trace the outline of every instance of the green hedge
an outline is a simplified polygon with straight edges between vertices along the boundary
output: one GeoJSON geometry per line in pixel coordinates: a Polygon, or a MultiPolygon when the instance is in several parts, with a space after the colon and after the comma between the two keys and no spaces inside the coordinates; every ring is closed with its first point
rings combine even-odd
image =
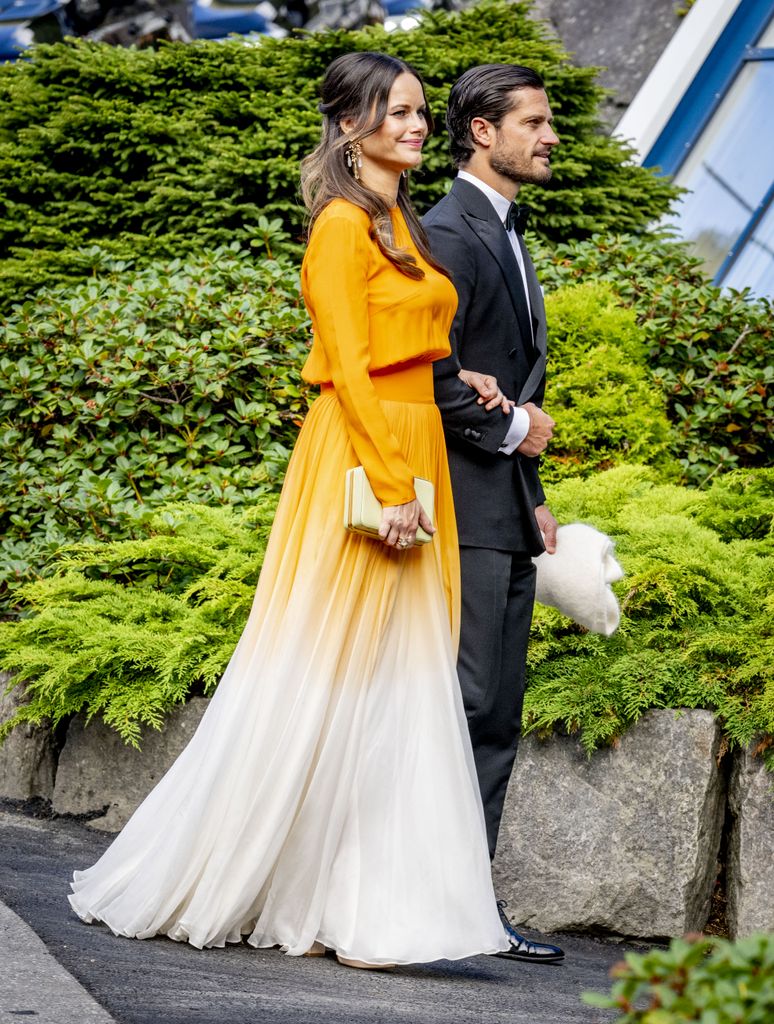
{"type": "Polygon", "coordinates": [[[29,680],[26,691],[27,702],[15,718],[0,724],[0,741],[18,722],[49,720],[55,724],[82,709],[90,718],[97,713],[128,742],[137,745],[141,722],[160,728],[167,713],[193,693],[209,693],[215,687],[237,643],[251,605],[276,504],[276,494],[258,498],[250,509],[212,508],[187,502],[155,513],[142,523],[140,539],[76,547],[59,558],[56,576],[26,586],[23,591],[28,617],[16,624],[0,623],[0,661],[16,673],[14,684],[29,680]]]}
{"type": "Polygon", "coordinates": [[[645,336],[653,373],[663,390],[676,431],[674,448],[685,480],[700,485],[719,472],[730,468],[771,464],[773,451],[771,439],[774,434],[774,307],[769,299],[752,300],[746,293],[722,290],[712,286],[687,245],[658,237],[605,237],[597,234],[590,239],[542,249],[536,256],[541,280],[547,291],[578,282],[608,282],[622,301],[631,307],[645,336]]]}
{"type": "MultiPolygon", "coordinates": [[[[718,476],[720,469],[765,463],[771,427],[771,307],[710,287],[682,246],[651,238],[594,233],[638,231],[667,208],[672,186],[628,162],[626,148],[597,132],[594,72],[574,67],[522,5],[493,0],[458,15],[429,15],[415,33],[335,32],[247,46],[239,42],[130,51],[84,43],[39,47],[27,61],[0,67],[0,308],[33,291],[0,324],[0,528],[4,533],[0,599],[22,619],[0,625],[0,663],[26,681],[30,702],[15,721],[62,720],[79,709],[102,717],[132,743],[143,721],[158,726],[173,705],[216,684],[248,614],[287,454],[309,399],[298,372],[308,343],[308,322],[298,296],[298,159],[315,144],[317,83],[327,62],[346,49],[378,48],[403,56],[426,73],[432,107],[441,111],[451,81],[482,58],[532,63],[544,73],[563,140],[551,189],[530,189],[550,318],[551,370],[548,398],[559,425],[544,472],[559,519],[590,521],[615,537],[628,575],[619,588],[625,611],[620,631],[608,641],[591,635],[546,608],[535,615],[526,716],[529,728],[581,731],[588,750],[615,737],[650,706],[701,706],[716,710],[732,743],[773,733],[771,558],[772,476],[762,469],[718,476]],[[665,484],[680,473],[703,492],[665,484]]],[[[436,201],[449,183],[444,140],[439,128],[413,190],[421,207],[436,201]]]]}
{"type": "MultiPolygon", "coordinates": [[[[261,233],[261,217],[278,218],[298,238],[303,218],[298,198],[299,161],[319,140],[318,87],[326,65],[347,50],[377,49],[395,54],[415,64],[427,78],[429,98],[440,123],[451,83],[466,69],[484,60],[530,63],[544,74],[562,142],[552,163],[556,171],[550,188],[525,188],[524,196],[535,208],[534,224],[541,236],[558,242],[594,232],[638,230],[667,209],[674,187],[631,162],[628,147],[598,130],[595,70],[573,66],[555,38],[527,15],[528,4],[490,0],[460,13],[425,15],[415,31],[388,33],[380,28],[310,34],[248,46],[241,41],[162,45],[159,49],[132,50],[85,42],[40,46],[17,63],[0,65],[0,310],[41,285],[88,275],[98,254],[89,250],[96,244],[122,258],[176,256],[201,248],[246,241],[261,233]]],[[[421,209],[443,196],[450,175],[443,124],[439,124],[413,191],[421,209]]]]}
{"type": "MultiPolygon", "coordinates": [[[[704,492],[663,483],[644,467],[622,466],[586,480],[566,480],[549,490],[549,498],[561,522],[583,520],[614,536],[627,577],[616,587],[623,611],[620,630],[611,639],[589,634],[551,609],[537,607],[530,646],[530,679],[525,708],[526,727],[546,733],[558,728],[580,733],[588,751],[614,739],[651,707],[705,707],[717,712],[730,744],[747,743],[756,735],[774,736],[774,598],[769,590],[774,567],[771,532],[774,515],[774,471],[760,470],[728,475],[704,492]]],[[[27,684],[28,702],[4,728],[6,732],[20,721],[60,720],[77,711],[100,715],[129,742],[136,742],[141,721],[157,726],[168,711],[192,693],[210,692],[228,661],[249,612],[274,504],[270,495],[248,510],[182,505],[157,513],[144,525],[145,537],[77,548],[59,558],[54,576],[23,587],[26,615],[20,622],[0,624],[0,663],[27,684]]],[[[768,760],[774,769],[774,745],[768,760]]]]}

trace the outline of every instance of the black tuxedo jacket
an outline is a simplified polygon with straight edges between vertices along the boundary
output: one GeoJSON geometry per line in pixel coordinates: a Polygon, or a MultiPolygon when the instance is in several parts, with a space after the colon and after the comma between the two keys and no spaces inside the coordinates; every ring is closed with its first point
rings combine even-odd
{"type": "Polygon", "coordinates": [[[533,510],[545,500],[538,473],[538,460],[515,453],[509,457],[498,452],[511,420],[498,409],[488,413],[476,401],[478,395],[458,378],[459,367],[495,375],[502,391],[520,405],[530,401],[541,406],[545,388],[546,326],[543,298],[533,266],[521,240],[529,292],[531,323],[527,307],[520,270],[504,227],[487,196],[473,184],[457,178],[448,194],[422,219],[434,255],[450,273],[460,299],[451,332],[452,355],[434,364],[435,400],[440,409],[446,436],[460,544],[535,554],[545,550],[533,510]]]}

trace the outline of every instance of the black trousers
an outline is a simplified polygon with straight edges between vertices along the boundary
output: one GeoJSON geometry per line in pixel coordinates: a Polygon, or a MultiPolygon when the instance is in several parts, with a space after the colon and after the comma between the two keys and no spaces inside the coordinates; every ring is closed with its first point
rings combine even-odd
{"type": "Polygon", "coordinates": [[[460,550],[462,588],[461,636],[457,668],[469,727],[485,815],[490,856],[494,856],[507,787],[518,748],[525,683],[526,653],[535,595],[535,568],[530,556],[526,554],[463,546],[460,550]]]}

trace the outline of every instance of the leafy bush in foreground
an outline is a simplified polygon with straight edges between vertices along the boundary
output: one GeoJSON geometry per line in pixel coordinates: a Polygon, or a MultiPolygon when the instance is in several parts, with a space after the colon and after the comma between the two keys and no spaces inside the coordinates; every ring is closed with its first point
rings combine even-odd
{"type": "Polygon", "coordinates": [[[773,452],[771,439],[774,434],[774,307],[769,299],[752,300],[744,294],[713,287],[687,245],[661,238],[626,237],[614,238],[596,235],[590,239],[542,250],[537,264],[546,291],[576,282],[608,282],[623,302],[632,307],[647,340],[653,374],[663,390],[675,428],[675,449],[686,481],[702,485],[721,469],[770,464],[773,452]]]}
{"type": "MultiPolygon", "coordinates": [[[[608,639],[590,634],[549,608],[537,608],[530,649],[531,679],[525,710],[527,726],[545,733],[557,727],[581,732],[587,750],[611,741],[651,707],[704,707],[716,711],[731,743],[745,743],[758,734],[774,736],[774,599],[768,590],[774,563],[770,530],[774,511],[774,472],[762,470],[730,475],[704,493],[657,482],[651,470],[625,465],[589,480],[565,480],[548,493],[561,521],[585,520],[611,533],[628,576],[618,586],[624,612],[619,633],[608,639]]],[[[22,588],[28,615],[17,623],[0,624],[0,663],[27,684],[28,700],[13,722],[60,718],[79,710],[100,715],[126,739],[135,742],[140,721],[158,725],[164,713],[193,692],[209,691],[226,665],[248,613],[273,509],[268,496],[252,511],[179,505],[150,519],[144,539],[80,546],[60,558],[55,575],[22,588]]]]}
{"type": "Polygon", "coordinates": [[[121,258],[172,256],[261,236],[260,217],[277,218],[297,237],[304,217],[298,198],[299,162],[319,141],[318,89],[325,67],[339,54],[353,50],[382,50],[410,61],[427,77],[429,100],[439,122],[416,182],[415,198],[423,210],[443,196],[450,174],[442,116],[451,84],[464,70],[484,60],[532,64],[544,74],[562,138],[550,189],[526,189],[540,235],[556,240],[584,237],[596,230],[635,231],[666,210],[675,190],[669,182],[632,163],[628,146],[598,131],[596,70],[574,66],[554,37],[528,15],[529,4],[493,0],[459,13],[426,15],[415,31],[388,33],[382,29],[312,33],[248,46],[242,41],[163,45],[158,49],[133,50],[82,41],[34,48],[20,61],[0,67],[0,311],[41,285],[88,275],[95,243],[121,258]]]}
{"type": "Polygon", "coordinates": [[[774,1020],[774,935],[758,934],[733,942],[720,939],[699,937],[693,941],[674,939],[667,950],[655,949],[645,954],[625,953],[625,959],[610,971],[614,979],[611,994],[583,993],[585,1003],[601,1008],[617,1009],[621,1013],[615,1024],[767,1024],[774,1020]]]}

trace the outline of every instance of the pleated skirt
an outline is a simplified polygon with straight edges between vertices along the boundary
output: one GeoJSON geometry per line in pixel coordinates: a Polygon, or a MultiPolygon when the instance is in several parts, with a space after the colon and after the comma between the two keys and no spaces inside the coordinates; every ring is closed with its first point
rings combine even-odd
{"type": "Polygon", "coordinates": [[[102,921],[118,935],[139,938],[163,935],[201,948],[242,941],[299,956],[318,940],[344,956],[373,963],[407,963],[459,958],[507,948],[493,893],[482,808],[454,663],[459,601],[458,551],[450,485],[439,412],[433,403],[430,365],[375,379],[387,419],[414,473],[436,482],[436,534],[431,544],[401,552],[343,529],[344,473],[357,462],[335,392],[326,391],[315,401],[301,431],[288,470],[250,617],[217,691],[188,746],[95,865],[74,875],[70,904],[84,921],[102,921]]]}

